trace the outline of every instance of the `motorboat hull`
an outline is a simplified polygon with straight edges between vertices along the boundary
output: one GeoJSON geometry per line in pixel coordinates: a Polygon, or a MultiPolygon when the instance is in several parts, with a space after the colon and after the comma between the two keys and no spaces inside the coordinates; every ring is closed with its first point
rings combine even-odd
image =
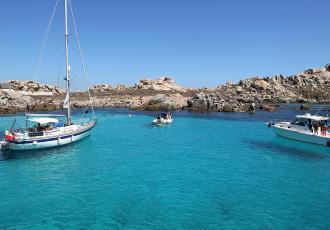
{"type": "MultiPolygon", "coordinates": [[[[164,124],[171,124],[173,121],[173,119],[167,119],[161,118],[161,123],[164,124]]],[[[154,119],[153,122],[155,124],[161,124],[157,122],[159,121],[156,119],[154,119]]]]}
{"type": "Polygon", "coordinates": [[[33,139],[18,141],[15,140],[11,142],[7,142],[7,144],[3,146],[3,149],[7,149],[17,151],[23,150],[27,150],[40,149],[66,145],[83,139],[89,136],[95,124],[93,124],[83,128],[78,131],[61,135],[54,137],[43,138],[33,139]]]}
{"type": "Polygon", "coordinates": [[[309,143],[321,145],[330,146],[330,136],[328,135],[323,136],[310,133],[305,133],[293,131],[283,128],[274,126],[270,126],[273,130],[276,135],[282,137],[298,141],[309,143]]]}

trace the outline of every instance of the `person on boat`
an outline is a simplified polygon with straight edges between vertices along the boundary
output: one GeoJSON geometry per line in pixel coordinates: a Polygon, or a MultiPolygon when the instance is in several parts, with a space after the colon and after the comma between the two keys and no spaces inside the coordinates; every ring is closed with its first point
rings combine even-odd
{"type": "Polygon", "coordinates": [[[49,131],[53,129],[54,128],[53,124],[49,124],[45,127],[45,131],[49,131]]]}
{"type": "Polygon", "coordinates": [[[318,127],[317,132],[318,135],[321,135],[321,131],[322,125],[321,123],[318,123],[318,127]]]}
{"type": "Polygon", "coordinates": [[[327,127],[324,125],[322,125],[321,128],[321,135],[326,136],[327,132],[327,127]]]}
{"type": "Polygon", "coordinates": [[[316,124],[315,122],[313,125],[313,134],[317,134],[318,126],[317,122],[316,124]]]}
{"type": "Polygon", "coordinates": [[[322,124],[320,122],[316,122],[314,126],[314,131],[316,135],[321,135],[321,130],[322,124]]]}
{"type": "Polygon", "coordinates": [[[39,132],[43,131],[43,128],[39,122],[37,125],[37,132],[39,132]]]}
{"type": "Polygon", "coordinates": [[[311,119],[309,119],[308,122],[308,126],[312,133],[314,133],[314,131],[311,119]]]}
{"type": "Polygon", "coordinates": [[[159,113],[157,116],[157,124],[161,124],[161,117],[159,113]]]}

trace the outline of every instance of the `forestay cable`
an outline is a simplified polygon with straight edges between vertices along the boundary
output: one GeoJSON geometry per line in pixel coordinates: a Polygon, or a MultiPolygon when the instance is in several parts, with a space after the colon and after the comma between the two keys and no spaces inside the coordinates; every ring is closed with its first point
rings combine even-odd
{"type": "Polygon", "coordinates": [[[71,0],[69,0],[70,9],[72,17],[73,25],[74,25],[75,33],[77,41],[77,44],[80,56],[82,68],[83,69],[83,73],[89,97],[91,109],[93,114],[94,119],[95,117],[94,109],[93,107],[92,98],[90,92],[89,84],[88,83],[86,70],[84,61],[79,39],[78,32],[76,25],[75,19],[73,11],[73,6],[72,8],[71,0]]]}

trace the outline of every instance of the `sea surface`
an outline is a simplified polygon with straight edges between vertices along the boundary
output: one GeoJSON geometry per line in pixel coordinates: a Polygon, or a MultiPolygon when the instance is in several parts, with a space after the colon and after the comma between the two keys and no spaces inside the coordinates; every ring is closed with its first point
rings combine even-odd
{"type": "MultiPolygon", "coordinates": [[[[151,124],[154,114],[124,110],[105,109],[97,111],[98,124],[90,137],[73,145],[45,150],[22,152],[0,153],[0,229],[301,229],[330,229],[330,148],[321,146],[297,142],[277,137],[266,127],[265,122],[276,119],[292,120],[299,111],[293,106],[288,106],[274,113],[260,112],[255,114],[243,113],[200,113],[178,112],[174,113],[174,123],[164,127],[156,127],[151,124]]],[[[2,116],[0,120],[1,130],[10,127],[13,116],[2,116]]],[[[321,106],[315,109],[320,113],[325,113],[328,108],[321,106]]],[[[23,117],[18,115],[18,120],[22,122],[23,117]]]]}

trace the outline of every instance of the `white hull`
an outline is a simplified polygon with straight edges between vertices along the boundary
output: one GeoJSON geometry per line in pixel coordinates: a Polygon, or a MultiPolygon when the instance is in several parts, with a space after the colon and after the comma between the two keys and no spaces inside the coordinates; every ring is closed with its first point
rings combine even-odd
{"type": "MultiPolygon", "coordinates": [[[[173,121],[173,119],[167,119],[161,118],[161,123],[164,124],[171,124],[173,121]]],[[[155,124],[157,124],[157,119],[154,119],[153,122],[155,124]]]]}
{"type": "Polygon", "coordinates": [[[329,135],[321,136],[323,135],[318,135],[311,133],[307,133],[292,131],[287,129],[274,126],[271,126],[271,127],[276,135],[290,139],[303,142],[317,144],[321,145],[330,146],[330,137],[329,135]]]}
{"type": "Polygon", "coordinates": [[[73,132],[60,135],[34,138],[25,139],[23,140],[15,140],[12,142],[7,142],[7,144],[3,147],[6,149],[18,151],[21,150],[29,150],[47,148],[66,145],[80,140],[85,138],[89,136],[93,127],[96,125],[92,124],[82,128],[83,129],[76,130],[73,132]]]}

